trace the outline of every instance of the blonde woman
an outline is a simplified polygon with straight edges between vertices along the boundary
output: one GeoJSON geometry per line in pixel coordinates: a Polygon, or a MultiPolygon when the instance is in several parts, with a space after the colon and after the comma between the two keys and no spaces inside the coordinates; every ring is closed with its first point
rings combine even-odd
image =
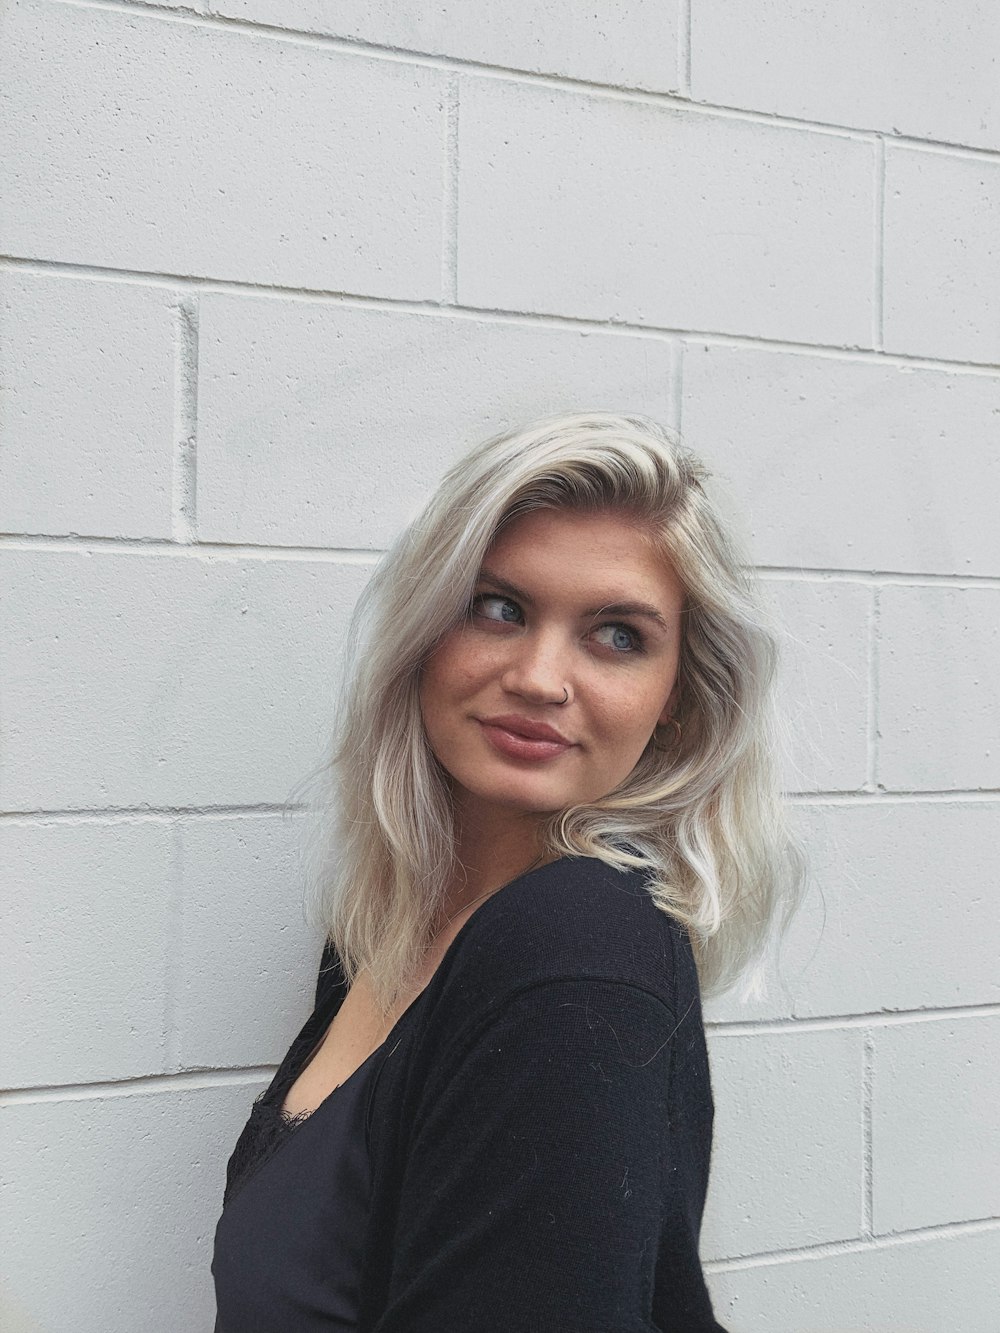
{"type": "Polygon", "coordinates": [[[753,579],[703,487],[705,467],[650,418],[595,412],[546,417],[490,439],[457,463],[372,575],[355,611],[331,767],[335,798],[312,907],[327,936],[314,1010],[254,1110],[230,1160],[213,1261],[220,1333],[350,1330],[371,1333],[692,1333],[718,1329],[697,1252],[710,1160],[713,1108],[700,998],[748,977],[754,991],[767,940],[787,923],[802,888],[803,857],[785,824],[775,756],[775,639],[753,579]]]}

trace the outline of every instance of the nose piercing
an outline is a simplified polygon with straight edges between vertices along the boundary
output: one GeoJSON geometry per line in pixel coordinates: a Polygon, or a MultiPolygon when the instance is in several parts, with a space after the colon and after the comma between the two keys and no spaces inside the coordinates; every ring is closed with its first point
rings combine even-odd
{"type": "Polygon", "coordinates": [[[569,697],[568,688],[564,686],[564,691],[565,697],[559,702],[559,706],[563,705],[568,702],[569,697]]]}

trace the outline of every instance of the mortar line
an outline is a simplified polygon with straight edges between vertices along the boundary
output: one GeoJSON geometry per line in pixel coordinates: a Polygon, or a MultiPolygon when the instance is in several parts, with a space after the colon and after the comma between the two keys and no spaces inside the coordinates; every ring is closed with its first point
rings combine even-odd
{"type": "MultiPolygon", "coordinates": [[[[243,805],[213,805],[182,807],[153,807],[149,806],[42,808],[0,812],[0,824],[27,825],[57,823],[95,823],[160,821],[174,818],[227,819],[234,817],[285,816],[309,811],[312,807],[306,802],[270,803],[251,802],[243,805]]],[[[913,804],[928,805],[996,805],[1000,800],[1000,789],[986,791],[977,789],[940,792],[865,792],[787,793],[786,798],[792,806],[836,808],[913,804]]]]}
{"type": "Polygon", "coordinates": [[[183,883],[184,877],[183,836],[181,820],[172,816],[170,823],[171,850],[169,872],[168,916],[165,937],[163,1021],[164,1025],[164,1073],[169,1074],[177,1073],[180,1063],[180,1043],[177,1028],[178,1007],[177,1002],[177,990],[181,969],[180,963],[183,944],[183,883]]]}
{"type": "Polygon", "coordinates": [[[818,566],[813,569],[807,567],[758,564],[752,567],[762,577],[779,581],[824,582],[848,582],[881,590],[898,587],[925,587],[944,586],[975,589],[1000,588],[1000,575],[957,574],[930,572],[914,572],[885,569],[881,570],[839,569],[818,566]]]}
{"type": "Polygon", "coordinates": [[[879,782],[880,754],[879,738],[881,647],[881,587],[875,584],[869,614],[868,655],[868,699],[866,709],[866,723],[868,735],[866,780],[869,790],[876,792],[882,790],[879,782]]]}
{"type": "Polygon", "coordinates": [[[884,350],[884,257],[885,171],[886,157],[884,136],[877,137],[874,167],[873,309],[873,323],[872,334],[873,350],[880,352],[884,350]]]}
{"type": "Polygon", "coordinates": [[[57,553],[132,555],[143,556],[154,555],[211,562],[217,564],[247,560],[336,563],[348,566],[375,565],[384,552],[377,549],[368,550],[347,548],[264,545],[249,543],[198,542],[183,544],[162,538],[129,538],[48,534],[9,533],[0,535],[0,549],[45,551],[57,553]]]}
{"type": "MultiPolygon", "coordinates": [[[[255,560],[375,566],[384,553],[382,549],[311,547],[274,544],[204,542],[181,544],[162,538],[138,538],[22,533],[0,534],[0,550],[31,550],[65,554],[158,555],[219,563],[255,560]]],[[[888,570],[867,570],[757,564],[749,567],[761,578],[774,583],[843,584],[882,587],[941,587],[982,591],[1000,589],[1000,576],[888,570]]]]}
{"type": "Polygon", "coordinates": [[[197,292],[341,307],[478,322],[489,320],[492,325],[597,332],[609,337],[643,338],[665,342],[679,338],[713,347],[791,354],[891,367],[926,370],[994,379],[1000,374],[1000,362],[959,361],[902,352],[890,352],[844,344],[828,344],[688,328],[542,312],[520,311],[511,308],[461,305],[443,305],[440,301],[404,299],[328,289],[299,287],[143,270],[136,270],[0,253],[0,267],[29,272],[57,272],[69,277],[185,289],[197,292]]]}
{"type": "Polygon", "coordinates": [[[962,1005],[913,1009],[886,1010],[813,1017],[735,1020],[705,1020],[706,1031],[716,1038],[739,1038],[757,1035],[777,1035],[794,1033],[884,1028],[922,1023],[1000,1017],[1000,1002],[985,1002],[978,1005],[962,1005]]]}
{"type": "Polygon", "coordinates": [[[245,805],[233,805],[178,807],[153,807],[146,805],[134,807],[79,808],[0,812],[0,824],[29,826],[55,824],[73,825],[108,824],[171,823],[177,819],[197,818],[205,822],[238,818],[284,817],[307,813],[311,807],[304,803],[290,803],[283,805],[268,803],[249,803],[245,805]]]}
{"type": "Polygon", "coordinates": [[[679,11],[678,52],[678,66],[679,84],[677,96],[686,99],[691,99],[691,82],[692,62],[691,39],[692,21],[691,0],[681,0],[679,11]]]}
{"type": "Polygon", "coordinates": [[[458,305],[458,198],[460,161],[459,154],[460,76],[456,71],[448,79],[444,97],[444,177],[442,197],[442,266],[441,289],[442,303],[447,306],[458,305]]]}
{"type": "Polygon", "coordinates": [[[199,301],[197,292],[189,292],[181,297],[176,308],[175,375],[175,410],[172,509],[172,535],[176,543],[190,544],[196,542],[198,369],[199,301]]]}
{"type": "Polygon", "coordinates": [[[684,340],[677,340],[674,344],[672,354],[672,370],[670,390],[670,402],[671,420],[673,427],[679,438],[683,439],[683,401],[686,348],[684,340]]]}
{"type": "Polygon", "coordinates": [[[228,1069],[198,1069],[161,1074],[138,1075],[117,1080],[99,1080],[62,1085],[46,1084],[28,1088],[6,1089],[0,1091],[0,1105],[25,1104],[29,1105],[68,1101],[102,1100],[165,1092],[203,1090],[217,1087],[242,1086],[258,1079],[272,1077],[278,1066],[250,1066],[228,1069]]]}
{"type": "Polygon", "coordinates": [[[886,1233],[868,1238],[852,1238],[786,1249],[705,1261],[703,1265],[706,1273],[734,1272],[751,1268],[772,1266],[790,1262],[801,1262],[853,1253],[893,1248],[903,1245],[991,1232],[1000,1229],[1000,1217],[992,1216],[968,1221],[930,1225],[901,1232],[886,1233]]]}
{"type": "Polygon", "coordinates": [[[863,1050],[862,1094],[862,1207],[861,1226],[862,1236],[874,1237],[873,1176],[873,1117],[875,1050],[873,1029],[867,1027],[864,1031],[863,1050]]]}
{"type": "Polygon", "coordinates": [[[979,788],[936,790],[915,790],[882,788],[872,791],[822,791],[790,793],[796,804],[814,806],[828,806],[904,804],[993,804],[1000,795],[1000,788],[979,788]]]}

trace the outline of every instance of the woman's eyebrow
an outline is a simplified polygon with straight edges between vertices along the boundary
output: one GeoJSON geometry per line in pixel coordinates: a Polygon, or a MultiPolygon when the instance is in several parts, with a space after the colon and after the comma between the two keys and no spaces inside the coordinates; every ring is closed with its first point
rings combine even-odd
{"type": "MultiPolygon", "coordinates": [[[[649,603],[625,600],[610,603],[582,612],[583,618],[593,618],[605,614],[640,616],[651,620],[667,632],[670,627],[660,611],[649,603]]],[[[485,567],[480,568],[479,581],[488,582],[503,592],[530,606],[534,603],[529,594],[485,567]]]]}

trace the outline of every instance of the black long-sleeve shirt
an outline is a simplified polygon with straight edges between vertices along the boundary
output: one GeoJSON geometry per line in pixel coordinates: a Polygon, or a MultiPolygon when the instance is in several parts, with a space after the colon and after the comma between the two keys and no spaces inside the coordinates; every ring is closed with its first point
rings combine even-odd
{"type": "MultiPolygon", "coordinates": [[[[700,1266],[698,1240],[709,1171],[713,1108],[697,978],[687,930],[654,906],[638,872],[622,873],[593,858],[565,858],[522,875],[482,903],[459,931],[430,982],[359,1072],[333,1093],[340,1129],[313,1124],[310,1134],[354,1133],[352,1142],[325,1151],[354,1156],[353,1183],[325,1248],[311,1227],[307,1258],[296,1220],[329,1214],[338,1201],[309,1199],[331,1181],[331,1169],[309,1169],[309,1140],[302,1131],[267,1164],[266,1190],[242,1192],[243,1226],[254,1229],[252,1207],[280,1211],[283,1223],[253,1255],[254,1279],[276,1304],[255,1328],[290,1327],[301,1330],[350,1326],[321,1320],[317,1292],[325,1279],[354,1292],[358,1333],[719,1333],[700,1266]],[[367,1191],[357,1187],[358,1136],[363,1134],[368,1166],[367,1191]]],[[[300,1052],[321,1036],[345,994],[342,973],[328,950],[320,973],[316,1011],[297,1041],[300,1052]]],[[[238,1286],[239,1254],[220,1252],[225,1213],[216,1240],[216,1260],[238,1286]]],[[[275,1080],[283,1090],[296,1070],[286,1061],[275,1080]]],[[[219,1330],[227,1329],[220,1292],[219,1330]]]]}

